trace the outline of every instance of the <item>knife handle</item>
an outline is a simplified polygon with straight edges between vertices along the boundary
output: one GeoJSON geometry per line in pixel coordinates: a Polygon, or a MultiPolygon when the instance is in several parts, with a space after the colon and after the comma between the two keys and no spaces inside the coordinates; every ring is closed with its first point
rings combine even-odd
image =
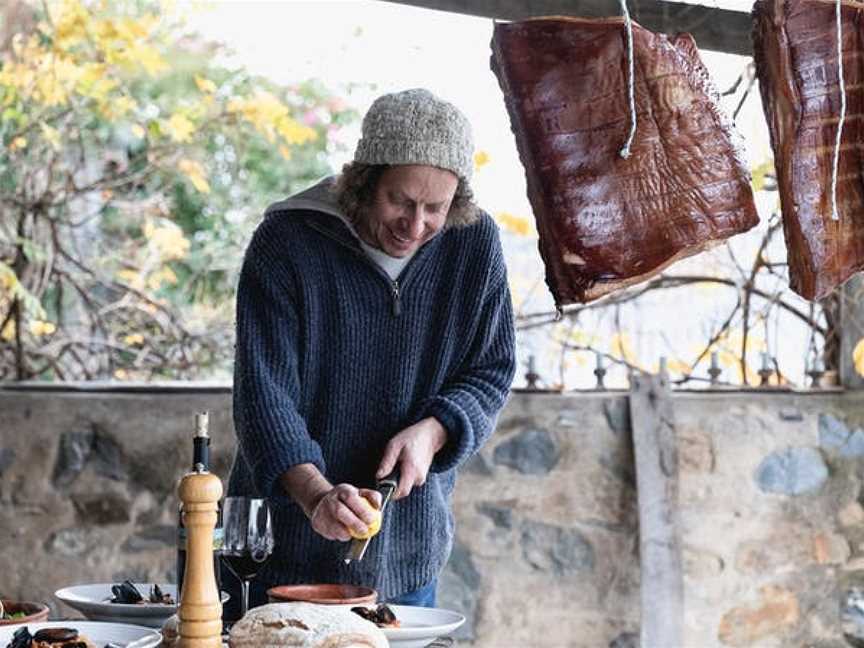
{"type": "Polygon", "coordinates": [[[390,488],[394,491],[398,487],[400,475],[398,468],[395,468],[390,474],[377,481],[377,489],[381,490],[384,488],[390,488]]]}

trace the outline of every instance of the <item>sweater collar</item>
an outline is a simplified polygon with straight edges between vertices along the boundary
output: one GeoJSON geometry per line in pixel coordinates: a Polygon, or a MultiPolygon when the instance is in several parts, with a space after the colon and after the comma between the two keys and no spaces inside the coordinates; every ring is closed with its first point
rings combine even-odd
{"type": "Polygon", "coordinates": [[[329,176],[307,189],[286,199],[270,205],[265,212],[265,217],[284,212],[295,212],[309,225],[330,235],[335,237],[343,243],[360,250],[359,242],[356,234],[350,228],[348,219],[338,205],[334,191],[336,176],[329,176]]]}

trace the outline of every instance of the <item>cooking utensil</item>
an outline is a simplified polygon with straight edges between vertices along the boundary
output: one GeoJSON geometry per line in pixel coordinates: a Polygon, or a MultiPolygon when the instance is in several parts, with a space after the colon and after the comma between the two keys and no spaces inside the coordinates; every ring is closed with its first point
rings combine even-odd
{"type": "MultiPolygon", "coordinates": [[[[381,502],[380,511],[382,518],[382,527],[384,522],[383,515],[384,517],[386,507],[393,493],[398,486],[399,474],[397,469],[377,482],[375,489],[381,493],[381,502]]],[[[350,542],[348,550],[344,559],[345,563],[349,564],[353,561],[358,561],[362,559],[369,544],[375,536],[364,539],[355,539],[350,542]]]]}

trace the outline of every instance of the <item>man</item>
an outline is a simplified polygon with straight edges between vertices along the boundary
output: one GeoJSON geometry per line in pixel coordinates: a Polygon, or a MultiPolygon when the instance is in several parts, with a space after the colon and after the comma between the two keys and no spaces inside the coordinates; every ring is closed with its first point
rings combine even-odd
{"type": "Polygon", "coordinates": [[[253,589],[253,602],[262,602],[261,591],[276,584],[330,582],[362,584],[376,588],[382,601],[433,606],[438,576],[452,548],[454,525],[450,504],[457,469],[487,440],[508,394],[515,367],[512,310],[499,237],[493,220],[473,205],[469,182],[473,167],[473,144],[469,123],[454,106],[419,88],[379,97],[365,116],[354,160],[341,174],[268,209],[246,252],[238,290],[234,406],[238,450],[227,494],[267,496],[273,512],[276,549],[253,589]],[[378,493],[367,488],[396,468],[400,481],[381,528],[362,560],[344,564],[350,527],[362,534],[375,517],[362,498],[379,505],[378,493]]]}

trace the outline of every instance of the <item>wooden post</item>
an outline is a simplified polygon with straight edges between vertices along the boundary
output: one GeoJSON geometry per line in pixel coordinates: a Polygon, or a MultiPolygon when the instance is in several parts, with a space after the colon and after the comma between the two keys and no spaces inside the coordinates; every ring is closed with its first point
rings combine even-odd
{"type": "Polygon", "coordinates": [[[678,518],[678,462],[671,396],[667,383],[660,376],[634,375],[631,379],[630,412],[636,467],[639,519],[641,577],[641,648],[667,648],[683,646],[683,590],[682,551],[678,518]]]}
{"type": "Polygon", "coordinates": [[[217,506],[223,490],[220,478],[208,472],[193,472],[184,476],[180,483],[179,494],[183,504],[184,521],[187,532],[186,567],[178,615],[180,623],[180,648],[221,648],[222,608],[215,578],[213,554],[213,534],[217,518],[217,506]]]}

